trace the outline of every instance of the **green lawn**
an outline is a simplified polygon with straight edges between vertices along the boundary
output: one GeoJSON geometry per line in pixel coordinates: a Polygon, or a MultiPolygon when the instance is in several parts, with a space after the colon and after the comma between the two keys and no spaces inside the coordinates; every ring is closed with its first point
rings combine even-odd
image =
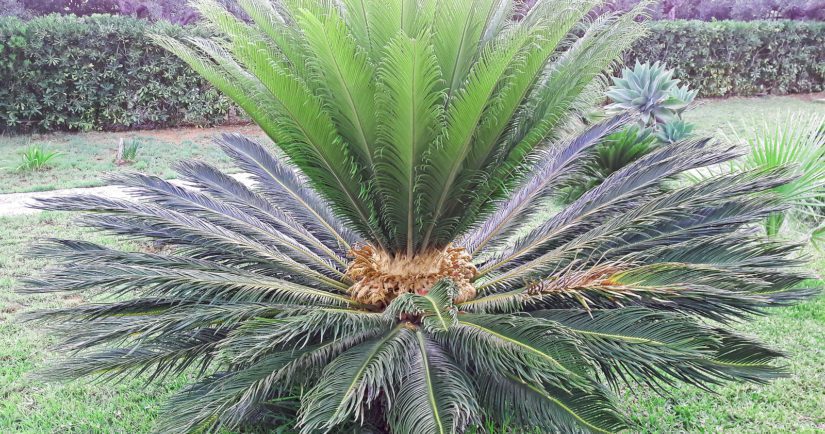
{"type": "Polygon", "coordinates": [[[707,99],[699,100],[696,108],[688,111],[684,114],[685,120],[695,124],[697,134],[710,135],[721,129],[725,133],[733,128],[741,132],[750,124],[763,122],[785,116],[789,113],[800,112],[825,115],[825,102],[817,100],[825,99],[825,94],[812,94],[808,95],[772,96],[749,98],[707,99]]]}
{"type": "Polygon", "coordinates": [[[25,257],[25,248],[37,239],[57,236],[71,238],[79,237],[108,245],[117,245],[131,249],[140,248],[134,243],[115,242],[112,238],[84,231],[72,225],[69,215],[45,213],[41,215],[0,219],[0,433],[135,433],[148,431],[165,395],[183,384],[183,378],[168,384],[146,386],[139,380],[125,381],[117,385],[67,384],[44,384],[27,377],[28,372],[59,355],[47,349],[52,341],[47,330],[14,320],[18,313],[34,309],[58,307],[83,302],[77,297],[53,296],[23,296],[11,292],[19,278],[41,272],[49,263],[25,257]]]}
{"type": "Polygon", "coordinates": [[[44,135],[0,137],[0,193],[50,190],[64,188],[95,186],[103,184],[102,175],[108,172],[135,170],[167,178],[175,177],[171,166],[176,160],[195,158],[229,169],[229,160],[213,142],[213,137],[223,131],[238,132],[255,136],[263,135],[256,126],[216,129],[177,129],[112,133],[67,133],[44,135]],[[54,159],[47,170],[23,172],[16,170],[21,161],[21,153],[33,144],[48,150],[60,152],[60,156],[54,159]],[[119,166],[114,163],[120,138],[124,138],[127,143],[135,139],[140,145],[135,163],[119,166]]]}
{"type": "MultiPolygon", "coordinates": [[[[769,315],[735,327],[742,332],[753,336],[787,353],[791,375],[767,385],[731,384],[715,388],[718,395],[705,393],[694,387],[681,386],[666,399],[648,391],[641,391],[635,396],[629,393],[625,395],[628,409],[646,433],[702,432],[757,433],[804,433],[825,432],[825,327],[825,294],[815,299],[795,306],[774,309],[769,315]]],[[[820,258],[817,267],[821,275],[825,271],[825,258],[820,258]]]]}
{"type": "MultiPolygon", "coordinates": [[[[179,129],[117,133],[87,133],[0,137],[0,193],[49,190],[63,188],[101,185],[103,173],[116,171],[135,170],[168,178],[175,177],[171,167],[175,161],[188,158],[198,158],[227,169],[229,161],[212,142],[213,137],[223,131],[239,132],[262,137],[260,130],[255,126],[237,128],[189,129],[179,129]],[[60,152],[61,156],[54,160],[49,169],[37,172],[20,172],[15,170],[20,163],[21,153],[31,144],[40,145],[46,149],[60,152]],[[141,143],[136,163],[117,167],[115,159],[118,142],[122,136],[128,141],[134,139],[141,143]]],[[[698,107],[685,114],[686,120],[695,123],[699,134],[712,135],[719,129],[729,132],[729,123],[740,129],[748,123],[779,116],[789,112],[801,111],[825,115],[825,103],[814,101],[824,95],[819,95],[749,98],[712,99],[700,101],[698,107]]]]}

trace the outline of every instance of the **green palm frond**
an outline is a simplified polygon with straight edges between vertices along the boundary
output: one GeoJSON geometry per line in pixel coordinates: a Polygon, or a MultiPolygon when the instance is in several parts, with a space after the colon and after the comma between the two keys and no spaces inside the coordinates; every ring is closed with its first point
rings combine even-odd
{"type": "Polygon", "coordinates": [[[447,353],[434,341],[419,330],[416,336],[418,344],[409,373],[401,382],[391,410],[388,415],[392,425],[399,432],[421,432],[443,434],[453,433],[472,422],[477,422],[480,410],[473,381],[452,361],[447,353]]]}
{"type": "Polygon", "coordinates": [[[408,368],[396,361],[407,359],[416,344],[414,332],[400,324],[386,335],[355,346],[337,358],[325,368],[324,375],[314,388],[307,393],[302,404],[302,414],[300,420],[303,432],[312,432],[318,429],[329,429],[352,417],[358,420],[363,420],[363,406],[377,399],[381,391],[395,389],[408,368]]]}
{"type": "MultiPolygon", "coordinates": [[[[197,0],[198,9],[218,36],[180,41],[157,35],[156,42],[178,55],[241,107],[269,138],[261,142],[226,134],[216,142],[251,183],[242,182],[201,161],[176,164],[184,186],[136,173],[111,178],[134,194],[128,200],[83,196],[43,199],[39,208],[85,212],[77,223],[118,236],[163,244],[163,253],[121,251],[82,241],[44,240],[31,253],[61,264],[24,283],[24,293],[79,292],[95,303],[27,314],[28,319],[53,327],[67,356],[41,371],[50,381],[92,376],[109,382],[134,374],[155,382],[183,374],[195,379],[167,403],[155,429],[160,432],[222,432],[256,428],[306,432],[459,433],[484,423],[521,432],[612,432],[634,428],[620,412],[610,388],[644,385],[666,393],[666,386],[685,383],[707,388],[728,380],[765,381],[787,373],[775,362],[783,354],[727,329],[726,324],[807,297],[817,291],[798,246],[762,236],[752,226],[785,209],[781,197],[793,195],[813,207],[815,177],[798,179],[794,168],[761,167],[680,186],[685,172],[727,164],[743,154],[736,146],[698,138],[632,154],[632,163],[603,174],[599,184],[568,205],[548,207],[593,157],[600,141],[639,117],[625,112],[593,125],[583,113],[606,86],[605,72],[644,30],[642,5],[627,14],[590,16],[598,0],[541,0],[518,17],[511,0],[238,0],[247,17],[237,18],[214,0],[197,0]]],[[[664,100],[668,110],[682,110],[677,100],[664,100]]],[[[691,97],[679,88],[670,90],[678,99],[691,97]]],[[[607,151],[605,162],[623,160],[607,151]]]]}
{"type": "Polygon", "coordinates": [[[430,202],[421,197],[419,179],[423,174],[421,168],[425,158],[425,153],[443,123],[443,98],[435,90],[440,79],[437,60],[424,34],[412,37],[401,34],[388,43],[388,53],[377,71],[380,92],[376,96],[379,102],[381,122],[376,160],[376,183],[381,193],[383,209],[388,225],[402,232],[391,238],[400,240],[393,247],[410,255],[420,246],[422,236],[419,219],[421,208],[431,208],[430,202]]]}
{"type": "Polygon", "coordinates": [[[515,376],[500,376],[492,375],[481,380],[480,392],[484,405],[494,410],[494,420],[500,423],[505,422],[501,415],[507,415],[512,425],[526,427],[544,432],[559,432],[572,431],[570,427],[579,427],[586,432],[605,433],[619,432],[627,428],[627,423],[616,410],[615,405],[609,394],[597,388],[586,389],[582,388],[565,389],[549,384],[544,385],[531,383],[515,376]]]}

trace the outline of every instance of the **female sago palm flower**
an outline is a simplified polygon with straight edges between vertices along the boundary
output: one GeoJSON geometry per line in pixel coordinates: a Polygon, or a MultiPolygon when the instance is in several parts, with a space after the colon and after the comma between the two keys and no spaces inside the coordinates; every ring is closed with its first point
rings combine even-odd
{"type": "Polygon", "coordinates": [[[684,171],[732,159],[740,151],[703,140],[673,144],[638,159],[555,215],[537,213],[595,142],[630,121],[623,116],[584,128],[578,114],[602,88],[601,74],[642,31],[636,14],[583,19],[597,1],[539,1],[524,18],[513,20],[511,0],[396,0],[284,1],[240,0],[251,22],[240,21],[213,1],[198,1],[200,11],[223,37],[178,41],[158,36],[158,42],[181,57],[240,105],[274,142],[278,151],[239,136],[224,136],[219,144],[255,183],[250,187],[200,161],[179,164],[179,174],[196,188],[181,188],[154,177],[132,174],[115,178],[141,195],[141,202],[82,196],[45,200],[45,208],[92,211],[81,220],[89,226],[129,237],[160,240],[172,250],[163,254],[119,251],[86,242],[53,240],[36,248],[37,254],[66,260],[67,266],[29,284],[33,291],[83,291],[115,297],[107,302],[44,312],[37,317],[62,324],[66,348],[78,353],[44,372],[50,378],[147,374],[151,381],[188,371],[201,379],[172,399],[158,429],[162,432],[228,429],[252,422],[267,423],[297,406],[296,424],[302,432],[326,432],[353,425],[396,433],[446,433],[487,422],[544,431],[619,431],[627,426],[609,390],[627,383],[663,386],[681,381],[704,387],[725,380],[764,381],[784,372],[769,363],[781,354],[724,328],[723,324],[808,293],[792,288],[807,277],[792,247],[763,239],[750,228],[781,205],[760,193],[787,181],[783,171],[729,175],[679,189],[659,188],[684,171]]]}

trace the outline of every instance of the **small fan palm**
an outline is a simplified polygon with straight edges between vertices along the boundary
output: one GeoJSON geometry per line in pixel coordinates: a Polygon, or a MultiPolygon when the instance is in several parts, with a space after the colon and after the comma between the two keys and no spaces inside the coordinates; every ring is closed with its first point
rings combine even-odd
{"type": "Polygon", "coordinates": [[[725,176],[672,191],[659,186],[684,171],[737,157],[739,150],[698,139],[665,147],[633,161],[554,216],[536,213],[562,182],[579,169],[579,158],[605,136],[634,121],[622,115],[583,129],[578,114],[603,82],[599,76],[643,30],[637,14],[584,19],[597,1],[541,1],[516,21],[510,0],[329,1],[239,0],[252,22],[240,21],[212,1],[198,1],[200,11],[224,36],[215,39],[159,40],[242,106],[275,143],[277,150],[239,136],[223,136],[219,145],[256,182],[248,187],[203,162],[184,162],[177,169],[196,189],[181,188],[154,177],[130,173],[113,179],[140,194],[141,202],[82,196],[44,200],[44,208],[91,211],[82,220],[86,225],[125,236],[159,240],[171,246],[168,254],[117,251],[86,242],[53,239],[35,248],[36,254],[65,259],[67,266],[27,285],[31,291],[82,291],[114,297],[108,302],[39,313],[34,317],[62,325],[65,348],[77,353],[43,372],[47,378],[104,377],[145,374],[153,381],[188,371],[200,379],[170,401],[159,432],[210,431],[272,421],[297,407],[296,427],[305,433],[350,429],[398,433],[455,433],[480,423],[554,431],[619,432],[629,423],[617,409],[611,388],[640,383],[660,387],[682,381],[704,387],[726,380],[765,381],[785,372],[771,363],[780,353],[724,328],[725,323],[808,294],[796,285],[808,278],[791,247],[764,239],[746,228],[780,207],[776,199],[759,194],[787,182],[783,170],[725,176]]]}
{"type": "Polygon", "coordinates": [[[735,131],[724,139],[729,142],[742,145],[749,151],[747,155],[723,165],[697,170],[690,174],[693,180],[702,180],[724,173],[742,173],[751,171],[789,167],[795,178],[791,181],[772,189],[772,193],[782,198],[788,208],[771,214],[765,221],[764,225],[767,233],[772,236],[778,234],[788,215],[796,214],[804,219],[817,221],[821,220],[825,206],[825,127],[825,117],[818,115],[808,115],[790,112],[787,116],[765,123],[759,128],[754,129],[743,135],[735,131]]]}

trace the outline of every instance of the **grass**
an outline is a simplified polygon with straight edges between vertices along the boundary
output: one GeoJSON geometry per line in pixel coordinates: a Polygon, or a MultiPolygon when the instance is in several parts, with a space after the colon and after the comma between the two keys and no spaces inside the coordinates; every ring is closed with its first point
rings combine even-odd
{"type": "MultiPolygon", "coordinates": [[[[262,133],[255,126],[217,129],[178,129],[116,133],[51,134],[47,135],[0,137],[0,193],[52,190],[62,188],[97,186],[103,184],[102,176],[108,172],[136,170],[169,179],[175,176],[171,165],[180,159],[197,158],[217,165],[222,168],[229,168],[228,160],[212,141],[213,137],[223,131],[236,131],[261,137],[262,133]],[[44,171],[20,172],[15,170],[24,151],[35,144],[60,153],[60,157],[53,160],[44,171]],[[140,143],[135,163],[118,166],[116,160],[117,149],[120,138],[124,138],[126,143],[140,143]]],[[[728,130],[728,125],[731,120],[755,121],[796,111],[825,114],[825,103],[814,101],[824,95],[813,95],[749,98],[711,99],[700,101],[699,107],[685,113],[685,119],[696,124],[696,133],[702,135],[712,135],[719,129],[728,130]]],[[[734,123],[735,128],[742,130],[748,124],[734,123]]]]}
{"type": "MultiPolygon", "coordinates": [[[[642,390],[634,395],[628,392],[625,396],[626,409],[634,414],[634,419],[642,428],[642,432],[655,433],[700,432],[755,433],[812,433],[825,431],[825,370],[821,369],[825,362],[825,296],[821,295],[817,298],[794,306],[774,309],[769,316],[758,318],[754,321],[736,326],[743,333],[754,336],[776,348],[786,352],[790,375],[766,385],[742,384],[730,384],[714,388],[716,394],[709,394],[694,387],[682,386],[675,388],[667,398],[642,390]]],[[[825,272],[825,259],[821,258],[817,265],[819,272],[825,272]]]]}
{"type": "Polygon", "coordinates": [[[45,213],[38,215],[0,219],[0,433],[141,433],[149,431],[165,397],[185,383],[185,377],[147,386],[139,379],[126,380],[118,384],[45,384],[27,377],[31,371],[59,355],[48,348],[53,341],[48,332],[38,327],[16,321],[16,315],[29,310],[73,305],[85,301],[76,296],[24,296],[13,293],[13,289],[20,278],[37,273],[48,266],[47,262],[26,257],[24,248],[39,239],[56,236],[81,239],[132,250],[143,247],[133,242],[119,242],[110,237],[80,229],[71,224],[71,217],[64,214],[45,213]]]}
{"type": "Polygon", "coordinates": [[[802,112],[813,114],[825,115],[825,102],[816,100],[825,98],[825,94],[811,94],[809,95],[774,96],[750,98],[706,99],[698,101],[698,106],[684,114],[684,119],[696,125],[695,133],[699,135],[712,135],[719,129],[728,132],[732,126],[738,133],[744,133],[750,123],[761,123],[768,119],[786,116],[789,112],[802,112]]]}
{"type": "Polygon", "coordinates": [[[216,129],[174,129],[154,131],[118,132],[68,133],[43,135],[0,137],[0,194],[4,193],[51,190],[65,188],[98,186],[104,183],[102,177],[106,172],[139,171],[169,179],[175,176],[172,165],[176,160],[196,158],[211,163],[225,169],[230,168],[229,160],[213,142],[213,137],[223,131],[238,132],[255,136],[262,135],[256,126],[216,129]],[[17,171],[23,153],[33,145],[60,153],[59,157],[52,160],[40,171],[17,171]],[[127,144],[138,143],[139,147],[134,163],[118,165],[116,161],[118,144],[122,137],[127,144]]]}

